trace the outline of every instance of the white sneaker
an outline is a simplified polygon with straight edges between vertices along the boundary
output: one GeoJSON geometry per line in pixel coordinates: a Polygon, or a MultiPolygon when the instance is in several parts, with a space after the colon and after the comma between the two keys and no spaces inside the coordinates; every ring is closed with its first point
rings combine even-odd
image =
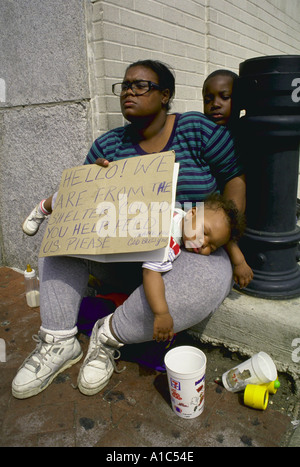
{"type": "Polygon", "coordinates": [[[32,211],[23,223],[22,228],[23,232],[28,235],[31,236],[35,235],[38,231],[40,226],[44,220],[49,216],[40,212],[39,208],[40,202],[32,211]]]}
{"type": "MultiPolygon", "coordinates": [[[[90,343],[87,355],[83,363],[78,376],[78,388],[80,392],[86,395],[94,395],[103,389],[108,383],[114,371],[120,373],[125,370],[125,366],[120,370],[117,369],[115,360],[120,357],[120,352],[118,348],[124,345],[102,333],[108,324],[108,317],[105,318],[98,320],[94,326],[90,340],[90,343]],[[101,342],[102,339],[105,343],[101,342]]],[[[109,330],[107,334],[110,334],[109,330]]]]}
{"type": "Polygon", "coordinates": [[[40,331],[38,335],[34,335],[33,338],[38,344],[35,350],[29,355],[20,368],[12,383],[12,392],[13,396],[19,399],[24,399],[38,394],[48,387],[56,376],[79,361],[83,354],[79,342],[75,336],[68,338],[57,340],[50,334],[40,331]]]}

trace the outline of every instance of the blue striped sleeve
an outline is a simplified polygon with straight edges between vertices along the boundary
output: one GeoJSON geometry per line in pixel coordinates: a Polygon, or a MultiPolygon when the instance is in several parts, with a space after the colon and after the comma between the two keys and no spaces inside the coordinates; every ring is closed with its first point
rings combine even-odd
{"type": "Polygon", "coordinates": [[[224,184],[233,178],[243,173],[243,169],[235,152],[234,143],[228,130],[223,125],[215,128],[205,147],[204,158],[209,165],[216,178],[224,184]]]}
{"type": "Polygon", "coordinates": [[[96,139],[93,143],[88,154],[87,154],[86,158],[84,162],[84,165],[88,164],[92,164],[95,163],[96,159],[100,158],[104,158],[104,155],[101,150],[101,147],[99,146],[98,139],[96,139]]]}

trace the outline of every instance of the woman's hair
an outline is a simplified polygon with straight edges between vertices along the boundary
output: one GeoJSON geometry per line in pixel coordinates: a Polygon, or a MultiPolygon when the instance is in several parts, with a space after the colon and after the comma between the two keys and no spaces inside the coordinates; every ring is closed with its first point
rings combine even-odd
{"type": "Polygon", "coordinates": [[[159,84],[162,91],[163,90],[168,89],[170,93],[170,97],[168,102],[166,105],[166,110],[169,111],[171,102],[175,94],[175,77],[174,72],[171,71],[169,67],[162,62],[148,59],[149,60],[140,60],[131,64],[127,67],[126,71],[132,67],[141,66],[150,69],[157,74],[159,80],[159,84]]]}
{"type": "Polygon", "coordinates": [[[240,212],[233,201],[225,198],[224,196],[218,193],[213,193],[206,198],[204,202],[204,206],[209,209],[216,211],[220,209],[224,211],[228,221],[231,231],[230,240],[238,241],[243,235],[246,227],[245,215],[240,212]]]}

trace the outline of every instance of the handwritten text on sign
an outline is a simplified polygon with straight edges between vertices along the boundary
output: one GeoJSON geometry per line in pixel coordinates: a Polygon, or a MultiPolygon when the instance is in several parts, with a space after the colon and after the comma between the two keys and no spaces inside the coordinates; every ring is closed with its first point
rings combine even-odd
{"type": "Polygon", "coordinates": [[[175,156],[174,150],[166,152],[123,159],[117,162],[111,162],[108,167],[100,167],[94,164],[67,169],[63,173],[54,209],[50,217],[40,250],[40,256],[69,255],[96,255],[142,251],[149,251],[167,247],[171,215],[173,171],[175,156]]]}

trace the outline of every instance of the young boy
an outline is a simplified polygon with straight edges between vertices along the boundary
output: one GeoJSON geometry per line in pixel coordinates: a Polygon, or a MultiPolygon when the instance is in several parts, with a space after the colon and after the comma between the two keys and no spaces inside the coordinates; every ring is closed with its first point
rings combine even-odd
{"type": "Polygon", "coordinates": [[[216,70],[205,79],[202,92],[204,105],[204,114],[216,124],[226,126],[230,128],[239,118],[239,109],[233,109],[232,100],[233,87],[234,83],[238,78],[238,75],[228,70],[216,70]]]}
{"type": "Polygon", "coordinates": [[[186,213],[181,210],[175,209],[172,225],[172,233],[168,261],[166,262],[147,262],[143,263],[143,284],[146,297],[154,315],[153,338],[158,341],[165,340],[170,340],[173,336],[173,320],[168,308],[167,302],[165,298],[164,283],[162,277],[162,273],[169,271],[172,267],[172,263],[180,254],[180,245],[184,244],[187,250],[206,256],[212,253],[222,246],[226,244],[231,240],[238,240],[243,233],[245,226],[244,216],[238,211],[233,202],[218,194],[213,194],[204,201],[204,214],[201,215],[198,207],[194,207],[186,213]]]}
{"type": "MultiPolygon", "coordinates": [[[[233,93],[234,83],[238,78],[238,75],[228,70],[221,69],[213,72],[205,79],[202,92],[203,96],[204,114],[211,120],[218,125],[222,125],[227,126],[234,139],[235,124],[238,122],[240,110],[237,104],[235,106],[232,98],[233,93]]],[[[236,242],[232,241],[226,246],[226,250],[230,256],[233,267],[233,276],[236,283],[241,288],[247,287],[253,278],[253,272],[247,263],[244,256],[238,246],[236,242]]]]}

